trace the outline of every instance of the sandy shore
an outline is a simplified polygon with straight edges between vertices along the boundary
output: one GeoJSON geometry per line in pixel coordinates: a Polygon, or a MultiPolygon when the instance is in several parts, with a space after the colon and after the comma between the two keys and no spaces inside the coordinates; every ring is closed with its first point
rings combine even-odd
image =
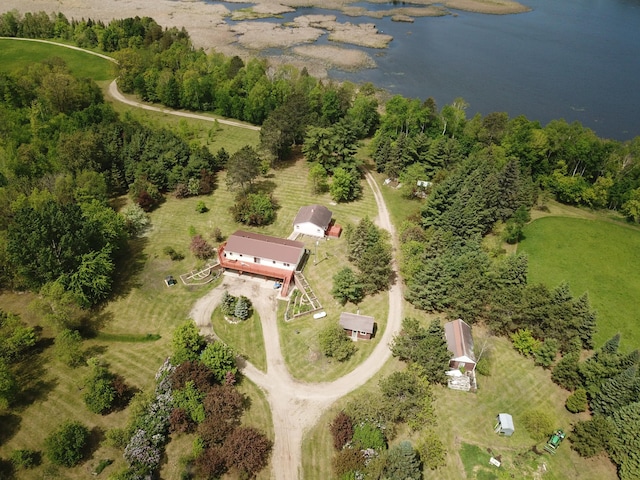
{"type": "MultiPolygon", "coordinates": [[[[277,17],[281,14],[294,11],[296,7],[308,7],[320,4],[317,0],[254,0],[253,7],[232,12],[225,4],[211,4],[198,0],[2,0],[0,12],[15,9],[22,13],[44,11],[48,13],[62,12],[70,19],[90,18],[107,22],[115,18],[149,16],[165,27],[186,27],[195,46],[245,58],[271,48],[283,50],[284,54],[277,57],[266,57],[277,64],[287,61],[297,66],[304,66],[317,77],[325,77],[329,67],[349,70],[375,67],[375,61],[367,54],[347,47],[353,45],[384,49],[393,38],[378,31],[374,23],[358,24],[337,21],[335,15],[300,15],[287,25],[257,20],[266,17],[277,17]],[[323,34],[336,45],[330,47],[313,45],[323,34]],[[228,23],[229,18],[238,22],[232,25],[228,23]]],[[[412,0],[412,4],[382,11],[373,11],[349,5],[356,0],[322,0],[323,8],[338,10],[350,16],[376,18],[387,16],[410,22],[414,17],[447,15],[454,9],[495,14],[507,14],[525,12],[528,8],[512,0],[442,0],[412,0]]],[[[246,3],[246,0],[229,0],[226,5],[236,2],[246,3]]],[[[385,3],[387,0],[369,0],[385,3]]]]}

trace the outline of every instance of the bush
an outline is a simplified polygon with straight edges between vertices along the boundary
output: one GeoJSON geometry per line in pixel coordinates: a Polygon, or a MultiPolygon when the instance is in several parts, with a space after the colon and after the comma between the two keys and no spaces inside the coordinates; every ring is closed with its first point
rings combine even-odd
{"type": "Polygon", "coordinates": [[[368,423],[364,423],[355,426],[352,441],[355,447],[361,450],[371,448],[377,450],[382,450],[386,448],[386,442],[383,434],[381,430],[375,426],[368,423]]]}
{"type": "Polygon", "coordinates": [[[529,356],[534,355],[539,351],[541,345],[540,341],[533,337],[532,333],[529,329],[521,329],[511,334],[510,336],[512,340],[514,348],[520,353],[525,356],[529,356]]]}
{"type": "Polygon", "coordinates": [[[325,356],[334,358],[339,361],[347,361],[356,350],[356,347],[353,342],[349,339],[342,328],[337,324],[331,324],[320,332],[319,337],[320,349],[325,356]]]}
{"type": "Polygon", "coordinates": [[[350,417],[341,411],[336,416],[329,426],[333,439],[333,445],[336,450],[340,450],[352,440],[354,432],[353,422],[350,417]]]}
{"type": "Polygon", "coordinates": [[[201,235],[197,234],[192,239],[190,248],[193,254],[198,258],[203,260],[215,257],[216,249],[208,243],[201,235]]]}
{"type": "Polygon", "coordinates": [[[424,465],[429,469],[434,470],[446,464],[446,449],[439,436],[434,430],[428,429],[423,435],[417,449],[424,465]]]}
{"type": "Polygon", "coordinates": [[[84,353],[82,349],[82,338],[79,332],[76,330],[65,329],[54,339],[54,352],[56,357],[66,365],[70,367],[76,367],[82,364],[84,360],[84,353]]]}
{"type": "Polygon", "coordinates": [[[169,257],[172,261],[179,261],[184,259],[184,255],[181,253],[176,251],[173,247],[169,246],[165,246],[163,250],[163,253],[169,257]]]}
{"type": "Polygon", "coordinates": [[[89,437],[89,432],[88,428],[79,422],[67,421],[50,434],[45,440],[46,457],[54,464],[67,467],[71,467],[78,464],[83,459],[85,446],[89,437]]]}
{"type": "Polygon", "coordinates": [[[32,468],[36,466],[40,463],[40,453],[36,451],[27,449],[15,449],[12,453],[10,458],[11,462],[16,469],[28,469],[32,468]]]}
{"type": "Polygon", "coordinates": [[[199,201],[196,207],[196,212],[201,213],[205,213],[209,211],[208,207],[205,205],[204,201],[199,201]]]}
{"type": "Polygon", "coordinates": [[[486,376],[491,376],[491,361],[489,355],[484,355],[479,360],[476,365],[476,372],[481,375],[486,376]]]}
{"type": "Polygon", "coordinates": [[[575,413],[583,412],[586,410],[588,401],[586,392],[584,388],[579,388],[567,398],[565,405],[568,411],[575,413]]]}
{"type": "Polygon", "coordinates": [[[219,227],[215,227],[211,233],[211,237],[214,241],[218,243],[223,241],[224,237],[219,227]]]}
{"type": "Polygon", "coordinates": [[[271,195],[260,193],[254,193],[238,197],[233,207],[231,207],[231,212],[235,221],[247,225],[258,226],[271,224],[275,219],[278,204],[271,195]]]}
{"type": "Polygon", "coordinates": [[[537,441],[540,441],[546,438],[553,432],[554,426],[554,418],[546,411],[538,409],[534,409],[525,412],[522,418],[522,422],[525,428],[533,439],[537,441]]]}

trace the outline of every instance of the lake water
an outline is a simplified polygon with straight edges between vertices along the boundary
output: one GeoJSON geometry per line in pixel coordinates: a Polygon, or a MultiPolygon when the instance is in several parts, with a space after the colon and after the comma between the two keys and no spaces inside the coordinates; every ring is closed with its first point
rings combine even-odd
{"type": "MultiPolygon", "coordinates": [[[[494,111],[506,111],[512,117],[521,114],[544,125],[553,119],[577,120],[603,137],[624,140],[640,135],[640,0],[521,0],[533,11],[521,14],[501,16],[457,12],[456,16],[416,18],[414,23],[393,22],[389,19],[355,18],[337,14],[338,21],[357,23],[375,23],[378,29],[395,37],[385,50],[354,47],[368,52],[378,64],[377,68],[351,73],[332,71],[330,76],[360,82],[369,81],[378,86],[407,97],[425,99],[432,96],[440,107],[462,96],[469,104],[468,117],[478,112],[484,115],[494,111]]],[[[304,8],[277,21],[285,22],[300,14],[336,14],[323,9],[304,8]]],[[[318,43],[327,43],[325,36],[318,43]]]]}

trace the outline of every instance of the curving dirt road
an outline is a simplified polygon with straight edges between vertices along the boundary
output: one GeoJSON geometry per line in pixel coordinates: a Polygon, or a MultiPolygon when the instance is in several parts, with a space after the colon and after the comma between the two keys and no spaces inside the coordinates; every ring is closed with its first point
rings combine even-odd
{"type": "MultiPolygon", "coordinates": [[[[267,358],[267,372],[262,372],[247,362],[242,369],[245,376],[262,388],[266,395],[271,408],[275,434],[275,439],[272,457],[272,478],[280,480],[297,480],[302,478],[302,466],[301,449],[304,432],[316,423],[323,412],[338,399],[364,384],[384,365],[391,355],[388,345],[392,338],[401,328],[402,314],[402,290],[399,282],[391,286],[389,293],[389,310],[386,328],[378,344],[370,356],[350,373],[332,382],[318,383],[313,384],[300,382],[292,378],[287,369],[281,352],[276,313],[276,294],[269,283],[267,288],[259,289],[259,283],[249,284],[250,280],[241,280],[226,276],[222,286],[213,290],[196,302],[190,314],[203,333],[211,334],[210,317],[226,288],[236,295],[245,295],[251,299],[261,318],[267,358]]],[[[372,176],[367,173],[366,178],[378,204],[378,216],[376,220],[379,226],[389,231],[394,239],[394,250],[397,246],[389,214],[379,189],[372,176]]],[[[393,269],[397,279],[397,266],[394,259],[393,269]]]]}
{"type": "MultiPolygon", "coordinates": [[[[401,327],[403,300],[401,283],[399,279],[389,289],[389,310],[386,328],[377,346],[366,360],[348,374],[332,382],[318,383],[303,383],[292,378],[288,371],[281,351],[277,322],[277,291],[273,290],[272,283],[256,282],[246,278],[224,277],[222,285],[211,291],[196,302],[189,315],[200,328],[203,334],[213,334],[210,320],[214,309],[220,301],[225,288],[237,295],[244,295],[251,299],[261,318],[267,359],[267,372],[262,372],[247,361],[242,367],[243,374],[265,391],[271,409],[275,436],[272,457],[272,478],[279,480],[297,480],[303,478],[301,450],[304,432],[315,424],[323,412],[338,399],[366,383],[379,371],[391,356],[388,344],[401,327]]],[[[119,91],[115,80],[109,85],[109,94],[116,100],[135,107],[190,118],[222,123],[238,127],[256,130],[261,129],[255,126],[193,113],[172,110],[141,103],[126,97],[119,91]]],[[[378,206],[377,225],[391,233],[394,253],[398,247],[394,229],[385,203],[379,188],[371,174],[367,172],[365,177],[378,206]]],[[[113,58],[76,47],[43,40],[28,39],[79,50],[114,61],[113,58]]],[[[395,278],[400,279],[395,256],[392,265],[395,278]]]]}

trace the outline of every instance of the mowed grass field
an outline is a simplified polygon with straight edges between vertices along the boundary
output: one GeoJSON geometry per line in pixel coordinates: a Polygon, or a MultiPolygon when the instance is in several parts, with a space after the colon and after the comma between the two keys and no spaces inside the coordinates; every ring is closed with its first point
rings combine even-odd
{"type": "Polygon", "coordinates": [[[553,288],[564,281],[568,282],[575,297],[587,291],[592,305],[598,312],[597,324],[598,330],[594,339],[597,347],[619,331],[622,336],[621,346],[626,350],[640,348],[640,320],[638,316],[638,301],[640,293],[640,228],[604,220],[550,216],[537,219],[524,228],[525,239],[518,245],[518,251],[529,255],[529,282],[543,283],[553,288]]]}
{"type": "Polygon", "coordinates": [[[113,63],[103,58],[83,52],[68,48],[39,42],[10,39],[0,39],[0,72],[11,73],[31,65],[56,57],[63,59],[73,75],[83,78],[91,78],[97,81],[103,81],[114,78],[115,72],[113,63]]]}
{"type": "MultiPolygon", "coordinates": [[[[515,479],[583,480],[613,480],[617,478],[615,467],[604,456],[585,460],[571,450],[566,439],[555,455],[533,453],[533,446],[541,452],[544,443],[533,440],[522,425],[522,415],[530,409],[541,409],[550,413],[556,423],[556,427],[571,431],[571,425],[584,417],[570,413],[563,407],[568,393],[550,381],[550,372],[534,366],[533,362],[517,354],[507,339],[492,337],[490,341],[490,354],[493,360],[490,377],[478,376],[478,393],[458,392],[439,386],[433,387],[437,424],[436,429],[447,450],[446,465],[435,471],[426,473],[424,478],[436,478],[441,480],[478,479],[497,479],[489,463],[481,463],[473,457],[464,459],[474,474],[466,475],[463,460],[463,444],[470,444],[483,452],[502,457],[503,468],[515,479]],[[513,416],[515,432],[512,437],[499,437],[493,430],[497,413],[508,413],[513,416]]],[[[374,391],[381,378],[405,366],[393,358],[378,375],[359,390],[338,401],[305,436],[303,447],[304,479],[313,480],[334,479],[329,461],[335,453],[329,428],[331,421],[352,397],[374,391]]],[[[401,426],[391,444],[408,439],[416,446],[421,436],[401,426]]]]}

